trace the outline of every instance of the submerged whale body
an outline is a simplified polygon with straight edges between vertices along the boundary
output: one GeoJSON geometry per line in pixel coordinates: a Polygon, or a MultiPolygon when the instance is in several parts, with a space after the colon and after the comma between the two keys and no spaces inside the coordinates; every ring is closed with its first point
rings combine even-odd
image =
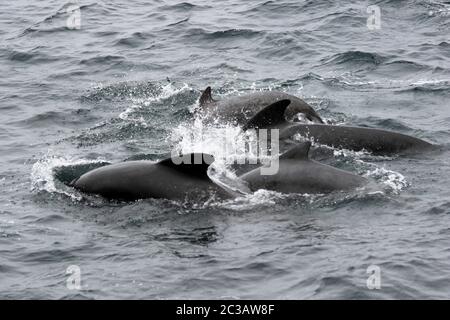
{"type": "Polygon", "coordinates": [[[72,183],[73,187],[85,193],[101,195],[106,198],[129,201],[148,198],[161,198],[179,201],[208,199],[213,195],[220,199],[226,199],[235,197],[233,192],[219,186],[210,179],[207,173],[209,165],[214,161],[212,155],[202,154],[188,154],[175,158],[169,158],[156,163],[149,161],[130,161],[109,165],[87,172],[72,183]],[[190,164],[180,163],[184,159],[191,159],[190,164]]]}
{"type": "Polygon", "coordinates": [[[286,193],[307,193],[312,194],[323,193],[327,193],[340,190],[348,190],[363,186],[368,183],[367,179],[343,170],[338,169],[309,159],[308,154],[311,146],[311,142],[302,142],[282,155],[279,159],[279,171],[274,175],[261,175],[261,168],[257,168],[239,177],[248,183],[250,189],[253,191],[260,189],[266,189],[286,193]]]}
{"type": "Polygon", "coordinates": [[[292,95],[283,92],[275,91],[271,91],[257,92],[245,95],[237,96],[218,101],[214,100],[211,93],[211,89],[209,86],[202,94],[199,101],[200,110],[206,121],[213,121],[218,120],[227,122],[231,122],[238,125],[243,125],[252,117],[257,113],[269,105],[281,100],[289,99],[291,103],[285,111],[285,117],[291,121],[300,115],[311,121],[318,123],[323,123],[321,118],[312,107],[301,99],[292,95]]]}
{"type": "Polygon", "coordinates": [[[280,130],[279,134],[280,140],[287,140],[298,134],[315,142],[332,147],[358,151],[365,150],[377,155],[382,155],[414,153],[429,149],[434,149],[436,146],[423,140],[403,134],[391,131],[373,128],[351,126],[347,126],[320,124],[306,124],[286,121],[284,114],[290,103],[290,100],[282,100],[277,103],[267,107],[258,113],[243,126],[243,130],[248,130],[253,128],[276,129],[280,130]]]}

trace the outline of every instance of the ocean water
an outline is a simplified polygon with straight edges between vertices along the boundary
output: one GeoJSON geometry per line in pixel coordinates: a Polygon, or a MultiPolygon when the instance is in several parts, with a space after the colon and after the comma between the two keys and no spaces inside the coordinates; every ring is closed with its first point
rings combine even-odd
{"type": "MultiPolygon", "coordinates": [[[[0,15],[0,299],[179,299],[259,298],[298,299],[385,299],[450,298],[450,37],[450,4],[445,1],[283,1],[138,1],[54,0],[28,1],[3,1],[0,15]],[[162,200],[146,200],[129,203],[110,202],[76,192],[62,183],[78,170],[132,158],[160,159],[174,148],[188,151],[200,144],[186,138],[202,130],[206,133],[205,151],[215,153],[223,138],[219,127],[206,127],[192,112],[203,89],[212,85],[214,97],[222,98],[262,90],[281,90],[304,98],[329,122],[384,128],[415,136],[442,146],[442,151],[408,156],[377,157],[370,154],[335,150],[331,164],[369,178],[377,188],[325,195],[288,195],[262,190],[227,202],[179,203],[162,200]]],[[[235,182],[234,172],[223,164],[216,167],[216,179],[235,182]]]]}

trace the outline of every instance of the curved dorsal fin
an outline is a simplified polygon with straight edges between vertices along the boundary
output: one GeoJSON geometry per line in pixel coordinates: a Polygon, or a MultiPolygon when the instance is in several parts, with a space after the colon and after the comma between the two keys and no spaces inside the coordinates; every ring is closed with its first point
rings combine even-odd
{"type": "Polygon", "coordinates": [[[247,122],[243,127],[243,131],[247,130],[251,128],[261,128],[280,123],[286,122],[285,115],[285,111],[289,105],[291,101],[289,99],[285,99],[276,102],[264,108],[260,111],[247,122]]]}
{"type": "Polygon", "coordinates": [[[286,152],[280,156],[280,160],[283,159],[301,159],[303,160],[308,159],[308,156],[311,145],[311,141],[305,141],[300,143],[286,152]]]}
{"type": "Polygon", "coordinates": [[[189,153],[185,154],[171,157],[160,161],[156,165],[161,165],[172,168],[181,172],[187,175],[191,175],[199,178],[210,179],[207,173],[209,166],[214,162],[214,158],[211,154],[197,153],[189,153]]]}
{"type": "Polygon", "coordinates": [[[213,100],[212,95],[211,87],[209,85],[203,92],[199,100],[199,105],[202,106],[208,103],[214,102],[214,98],[213,100]]]}

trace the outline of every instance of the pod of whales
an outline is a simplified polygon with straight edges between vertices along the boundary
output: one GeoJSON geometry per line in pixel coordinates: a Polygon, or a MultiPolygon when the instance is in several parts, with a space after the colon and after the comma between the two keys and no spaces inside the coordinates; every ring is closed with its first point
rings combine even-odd
{"type": "MultiPolygon", "coordinates": [[[[425,141],[399,133],[385,130],[363,127],[326,125],[313,109],[299,98],[280,92],[263,92],[217,101],[212,99],[210,86],[200,97],[200,111],[206,115],[206,119],[213,120],[231,121],[241,126],[243,130],[258,129],[278,129],[280,141],[292,141],[292,137],[298,134],[317,143],[333,147],[358,151],[366,150],[379,155],[383,155],[416,152],[437,147],[425,141]],[[299,113],[313,123],[304,123],[292,121],[299,113]]],[[[221,200],[236,198],[241,194],[216,183],[208,176],[208,169],[214,159],[210,154],[192,153],[166,159],[155,163],[147,160],[133,161],[105,165],[87,172],[67,184],[83,192],[102,196],[108,199],[131,201],[149,198],[161,198],[179,201],[208,200],[212,197],[221,200]]],[[[300,142],[279,157],[277,171],[269,175],[264,174],[262,166],[240,175],[239,179],[247,184],[251,191],[266,189],[286,193],[324,193],[357,188],[367,184],[368,180],[357,175],[311,160],[309,156],[311,141],[300,142]]]]}
{"type": "MultiPolygon", "coordinates": [[[[207,154],[188,154],[180,156],[178,159],[170,158],[155,163],[150,161],[131,161],[108,165],[89,171],[73,181],[70,185],[83,192],[102,196],[108,199],[131,201],[149,198],[161,198],[180,201],[193,200],[208,200],[213,194],[218,200],[222,200],[238,197],[238,193],[220,186],[210,179],[207,173],[209,165],[214,161],[212,156],[207,154]],[[190,164],[180,163],[185,158],[198,160],[191,160],[190,164]]],[[[278,174],[270,175],[262,175],[260,167],[239,177],[249,185],[250,190],[265,189],[289,193],[323,193],[354,188],[364,185],[367,180],[354,174],[313,161],[308,158],[310,143],[304,142],[294,147],[280,157],[278,174]]]]}
{"type": "Polygon", "coordinates": [[[285,109],[285,117],[290,120],[294,120],[297,115],[302,115],[308,120],[319,123],[323,123],[321,118],[311,106],[299,98],[283,92],[275,91],[270,91],[258,92],[245,95],[237,96],[218,101],[214,100],[211,93],[211,89],[209,86],[202,94],[199,101],[199,110],[206,121],[215,121],[230,122],[239,125],[244,125],[253,116],[267,106],[272,104],[280,100],[289,99],[290,103],[289,107],[285,109]]]}

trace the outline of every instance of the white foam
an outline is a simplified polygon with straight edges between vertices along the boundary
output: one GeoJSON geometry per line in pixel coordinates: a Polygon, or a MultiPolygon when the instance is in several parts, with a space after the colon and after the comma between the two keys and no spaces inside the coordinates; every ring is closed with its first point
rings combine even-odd
{"type": "Polygon", "coordinates": [[[137,105],[132,105],[132,106],[128,108],[123,112],[119,114],[119,118],[124,121],[130,122],[134,124],[136,126],[148,127],[148,125],[143,117],[144,116],[134,117],[131,115],[136,112],[138,110],[142,109],[141,106],[137,105]]]}
{"type": "Polygon", "coordinates": [[[82,197],[78,195],[56,187],[55,182],[54,174],[53,170],[58,167],[79,165],[104,162],[105,160],[101,159],[93,160],[77,159],[65,158],[67,157],[54,156],[47,154],[44,158],[38,161],[33,165],[31,173],[31,190],[35,192],[40,191],[45,191],[51,193],[58,193],[66,195],[70,197],[75,200],[81,200],[82,197]]]}
{"type": "Polygon", "coordinates": [[[216,205],[218,206],[237,211],[248,210],[253,208],[256,206],[270,206],[276,204],[276,200],[279,200],[287,197],[287,195],[282,193],[261,189],[253,193],[243,195],[234,199],[225,201],[216,205]]]}
{"type": "Polygon", "coordinates": [[[160,91],[154,94],[149,95],[144,98],[139,98],[131,97],[131,99],[135,104],[142,105],[146,107],[150,106],[151,103],[154,102],[160,101],[171,97],[176,95],[184,91],[192,89],[190,88],[188,84],[184,83],[182,87],[178,88],[174,86],[171,82],[168,82],[168,83],[162,86],[160,91]]]}
{"type": "Polygon", "coordinates": [[[170,144],[174,146],[174,151],[183,154],[194,152],[212,154],[215,158],[214,166],[224,169],[230,164],[237,163],[242,163],[246,160],[256,161],[258,158],[258,150],[255,148],[246,149],[246,144],[253,141],[254,142],[256,138],[252,134],[244,133],[239,127],[221,124],[205,125],[201,117],[197,117],[193,123],[183,123],[174,129],[168,139],[170,144]]]}
{"type": "Polygon", "coordinates": [[[326,80],[336,80],[340,83],[347,86],[354,87],[358,87],[372,89],[392,89],[403,90],[411,88],[420,87],[427,87],[432,89],[433,87],[448,86],[450,85],[450,79],[426,79],[406,80],[392,79],[370,80],[358,80],[353,74],[349,73],[345,73],[333,78],[326,78],[326,80]]]}
{"type": "Polygon", "coordinates": [[[409,184],[405,177],[401,174],[397,172],[387,169],[383,167],[378,167],[372,170],[368,170],[365,176],[373,178],[380,182],[384,184],[393,192],[397,194],[403,189],[409,185],[409,184]]]}
{"type": "Polygon", "coordinates": [[[143,116],[132,116],[137,112],[141,111],[145,107],[150,107],[151,103],[160,101],[169,98],[178,94],[181,92],[191,89],[185,82],[181,88],[177,88],[170,82],[162,86],[160,91],[154,94],[149,95],[144,98],[131,97],[132,105],[126,108],[126,110],[120,113],[118,117],[124,121],[133,123],[136,126],[149,127],[143,116]]]}
{"type": "Polygon", "coordinates": [[[406,187],[409,185],[405,177],[401,173],[381,167],[376,164],[362,160],[368,158],[370,159],[377,158],[377,160],[390,160],[395,159],[394,157],[382,156],[375,156],[369,152],[364,150],[360,151],[355,151],[343,149],[342,150],[334,149],[333,153],[335,157],[341,156],[354,162],[355,165],[360,168],[360,171],[365,169],[366,171],[363,175],[370,178],[374,179],[378,182],[380,182],[390,189],[393,192],[397,194],[406,187]],[[371,169],[367,169],[368,166],[371,169]]]}

